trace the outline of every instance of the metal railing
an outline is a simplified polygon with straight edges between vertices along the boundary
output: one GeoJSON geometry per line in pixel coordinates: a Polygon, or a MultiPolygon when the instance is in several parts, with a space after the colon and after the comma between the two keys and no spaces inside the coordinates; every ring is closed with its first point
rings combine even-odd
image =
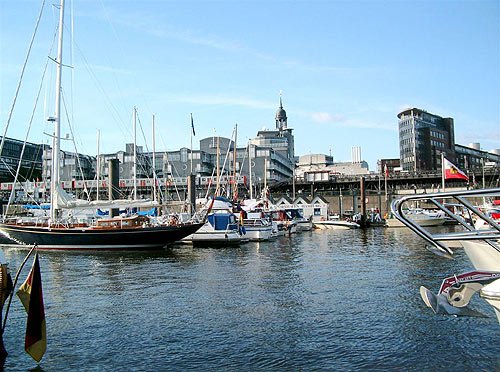
{"type": "Polygon", "coordinates": [[[452,258],[453,252],[449,246],[442,242],[446,241],[475,240],[483,240],[495,249],[500,251],[500,245],[497,243],[500,238],[500,224],[483,211],[487,207],[486,200],[488,198],[500,197],[500,188],[493,188],[491,189],[482,189],[411,195],[394,200],[391,205],[391,211],[396,218],[437,249],[437,253],[445,257],[452,258]],[[412,220],[408,214],[404,212],[404,208],[420,202],[425,202],[430,203],[443,212],[453,221],[462,227],[462,231],[456,231],[438,234],[433,233],[419,225],[416,221],[412,220]],[[475,206],[468,198],[483,198],[483,205],[475,206]],[[481,221],[481,228],[477,228],[478,224],[478,220],[481,221]]]}

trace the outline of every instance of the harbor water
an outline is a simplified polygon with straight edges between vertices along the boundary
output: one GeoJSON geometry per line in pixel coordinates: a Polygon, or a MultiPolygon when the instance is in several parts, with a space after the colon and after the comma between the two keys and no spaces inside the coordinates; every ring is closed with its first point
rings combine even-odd
{"type": "MultiPolygon", "coordinates": [[[[248,243],[236,248],[195,248],[180,245],[161,252],[137,253],[40,253],[47,329],[47,351],[40,365],[43,371],[106,371],[221,370],[446,370],[492,371],[500,369],[500,329],[492,308],[476,296],[471,306],[489,316],[485,318],[452,317],[434,314],[419,298],[419,285],[425,285],[436,293],[444,277],[470,270],[471,266],[463,253],[458,251],[454,260],[437,257],[425,249],[425,242],[407,229],[372,228],[365,230],[329,230],[308,232],[261,243],[248,243]]],[[[4,367],[8,371],[28,371],[37,365],[24,351],[25,312],[16,297],[12,303],[4,336],[5,346],[9,354],[4,367]]],[[[3,247],[5,256],[14,274],[27,252],[3,247]]],[[[20,275],[23,281],[29,270],[31,259],[20,275]]]]}

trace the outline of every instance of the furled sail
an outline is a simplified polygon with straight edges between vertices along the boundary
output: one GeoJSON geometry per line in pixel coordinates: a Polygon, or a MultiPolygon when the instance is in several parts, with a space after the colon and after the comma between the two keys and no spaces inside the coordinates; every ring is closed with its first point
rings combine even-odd
{"type": "Polygon", "coordinates": [[[89,201],[75,198],[64,190],[60,185],[57,185],[55,190],[56,196],[54,200],[56,209],[92,208],[90,209],[99,208],[121,208],[146,207],[153,207],[158,206],[158,202],[147,199],[133,200],[125,199],[89,201]]]}

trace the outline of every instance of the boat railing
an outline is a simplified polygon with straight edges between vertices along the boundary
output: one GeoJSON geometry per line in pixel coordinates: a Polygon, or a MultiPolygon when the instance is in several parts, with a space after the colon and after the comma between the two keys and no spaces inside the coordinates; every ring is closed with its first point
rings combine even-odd
{"type": "Polygon", "coordinates": [[[496,249],[500,249],[496,241],[500,239],[500,224],[487,214],[482,211],[483,208],[476,206],[468,199],[473,198],[491,199],[495,197],[500,197],[500,188],[493,188],[489,189],[479,189],[447,192],[424,194],[416,194],[407,196],[394,200],[391,205],[391,210],[394,216],[405,225],[437,249],[438,254],[451,258],[454,253],[444,241],[474,240],[483,240],[496,249]],[[463,230],[437,234],[433,233],[414,222],[404,211],[404,208],[413,204],[418,204],[424,202],[429,203],[444,212],[448,217],[456,222],[463,230]],[[457,210],[462,210],[461,214],[456,213],[457,210]],[[449,206],[453,206],[454,211],[451,210],[449,206]],[[482,228],[476,228],[479,224],[482,228]],[[466,214],[467,218],[462,217],[466,214]]]}

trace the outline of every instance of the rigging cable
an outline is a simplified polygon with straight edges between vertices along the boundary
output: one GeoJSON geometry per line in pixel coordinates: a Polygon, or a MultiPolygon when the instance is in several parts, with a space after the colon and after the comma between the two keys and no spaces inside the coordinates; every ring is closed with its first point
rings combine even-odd
{"type": "Polygon", "coordinates": [[[8,202],[7,207],[7,211],[13,199],[16,185],[17,181],[20,171],[26,145],[33,121],[35,113],[43,86],[46,70],[47,72],[48,63],[49,59],[48,58],[42,75],[40,84],[33,109],[31,115],[29,123],[27,132],[24,140],[23,145],[21,152],[19,156],[19,160],[10,196],[8,202]]]}
{"type": "Polygon", "coordinates": [[[87,201],[90,201],[90,194],[85,181],[85,176],[83,172],[83,168],[81,164],[80,155],[78,152],[77,145],[76,145],[74,133],[72,124],[70,120],[67,108],[65,99],[63,93],[62,95],[62,100],[66,116],[68,121],[68,125],[70,130],[73,144],[74,145],[76,161],[78,166],[78,169],[82,178],[84,191],[87,196],[87,201]]]}
{"type": "Polygon", "coordinates": [[[42,0],[42,4],[40,10],[40,11],[32,37],[29,46],[25,59],[22,69],[20,78],[17,86],[16,91],[14,98],[8,117],[5,127],[1,142],[0,143],[0,156],[2,153],[6,135],[11,119],[16,102],[20,89],[27,64],[38,28],[39,26],[45,4],[45,0],[42,0]]]}

